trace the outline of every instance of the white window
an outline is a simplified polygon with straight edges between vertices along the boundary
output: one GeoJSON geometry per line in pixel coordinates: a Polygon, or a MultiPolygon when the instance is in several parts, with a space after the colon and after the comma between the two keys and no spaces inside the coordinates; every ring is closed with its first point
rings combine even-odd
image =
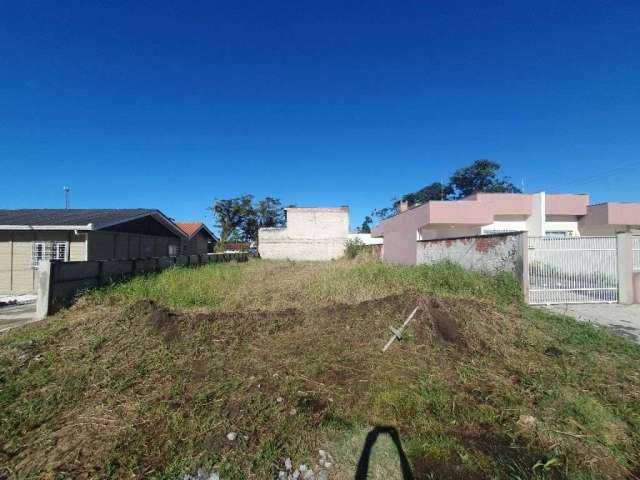
{"type": "Polygon", "coordinates": [[[178,254],[178,245],[173,244],[169,244],[168,251],[168,255],[171,256],[177,256],[178,254]]]}
{"type": "Polygon", "coordinates": [[[40,261],[43,260],[52,260],[67,261],[67,242],[63,241],[35,241],[32,246],[32,268],[37,269],[40,261]]]}

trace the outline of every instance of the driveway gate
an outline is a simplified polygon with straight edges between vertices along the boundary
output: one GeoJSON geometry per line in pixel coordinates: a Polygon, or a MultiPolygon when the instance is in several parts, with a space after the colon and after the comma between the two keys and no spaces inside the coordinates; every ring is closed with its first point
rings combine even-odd
{"type": "Polygon", "coordinates": [[[616,237],[529,237],[528,265],[529,283],[529,304],[584,303],[612,303],[618,301],[618,279],[616,237]]]}

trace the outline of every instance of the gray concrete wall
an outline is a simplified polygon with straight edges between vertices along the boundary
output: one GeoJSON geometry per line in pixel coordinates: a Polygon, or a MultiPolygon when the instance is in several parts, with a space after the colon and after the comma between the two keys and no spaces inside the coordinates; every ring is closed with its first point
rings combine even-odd
{"type": "Polygon", "coordinates": [[[449,239],[427,240],[417,242],[417,264],[430,264],[447,260],[459,264],[468,269],[492,273],[500,271],[511,271],[519,277],[523,275],[523,255],[526,249],[524,246],[526,235],[522,233],[499,234],[475,236],[449,239]]]}
{"type": "Polygon", "coordinates": [[[329,260],[341,257],[349,234],[349,212],[347,207],[339,208],[287,208],[287,228],[263,228],[259,230],[258,248],[261,257],[267,259],[311,260],[316,261],[329,260]]]}
{"type": "Polygon", "coordinates": [[[243,262],[248,261],[248,255],[244,253],[222,254],[208,254],[172,257],[159,257],[124,260],[98,260],[63,262],[53,262],[49,261],[41,262],[37,277],[38,289],[37,316],[42,318],[69,304],[77,293],[83,290],[123,280],[138,275],[159,272],[174,265],[179,266],[197,266],[212,263],[236,261],[243,262]]]}

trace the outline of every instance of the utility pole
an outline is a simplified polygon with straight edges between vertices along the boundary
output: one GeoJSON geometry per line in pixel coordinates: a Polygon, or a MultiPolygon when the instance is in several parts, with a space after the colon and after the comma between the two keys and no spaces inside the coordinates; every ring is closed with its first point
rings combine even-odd
{"type": "Polygon", "coordinates": [[[66,186],[63,187],[64,192],[65,204],[65,209],[68,209],[69,205],[69,197],[70,187],[66,186]]]}

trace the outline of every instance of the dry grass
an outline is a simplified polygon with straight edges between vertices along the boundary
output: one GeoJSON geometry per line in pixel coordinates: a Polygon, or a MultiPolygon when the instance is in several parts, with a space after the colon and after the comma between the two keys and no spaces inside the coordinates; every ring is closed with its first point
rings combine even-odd
{"type": "MultiPolygon", "coordinates": [[[[640,469],[640,380],[637,369],[640,348],[623,339],[564,318],[524,307],[514,300],[512,285],[506,278],[494,279],[459,271],[447,265],[429,270],[343,262],[308,264],[253,262],[248,265],[222,265],[210,271],[184,270],[169,272],[171,281],[158,276],[111,288],[80,300],[75,306],[43,322],[21,328],[0,339],[0,477],[17,478],[173,478],[202,466],[214,468],[226,479],[274,478],[286,457],[313,464],[318,448],[330,451],[336,459],[333,479],[352,478],[366,432],[374,425],[395,425],[417,478],[634,478],[640,469]],[[406,339],[382,355],[390,324],[398,325],[416,304],[422,305],[406,339]],[[190,278],[197,293],[172,296],[176,284],[191,288],[181,276],[190,278]],[[172,310],[140,298],[147,296],[181,308],[172,310]],[[207,276],[232,284],[206,285],[207,276]],[[240,434],[234,443],[224,437],[230,430],[240,434]]],[[[390,443],[383,439],[377,446],[371,470],[374,479],[398,478],[398,459],[390,443]]]]}

